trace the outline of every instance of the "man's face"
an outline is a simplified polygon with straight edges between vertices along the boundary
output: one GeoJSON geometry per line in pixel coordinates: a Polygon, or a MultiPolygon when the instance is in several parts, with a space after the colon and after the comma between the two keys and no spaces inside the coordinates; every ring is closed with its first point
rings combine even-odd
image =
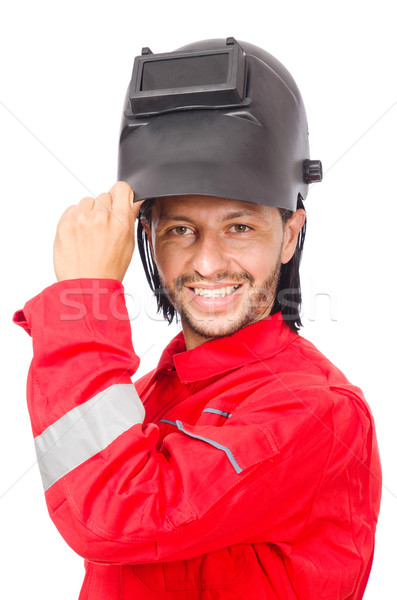
{"type": "Polygon", "coordinates": [[[252,203],[202,196],[166,197],[156,201],[153,208],[151,228],[145,226],[162,284],[170,300],[180,315],[188,350],[210,339],[231,334],[244,327],[269,315],[275,298],[281,264],[288,261],[293,254],[299,230],[304,221],[304,211],[297,211],[284,228],[278,208],[261,206],[252,203]]]}

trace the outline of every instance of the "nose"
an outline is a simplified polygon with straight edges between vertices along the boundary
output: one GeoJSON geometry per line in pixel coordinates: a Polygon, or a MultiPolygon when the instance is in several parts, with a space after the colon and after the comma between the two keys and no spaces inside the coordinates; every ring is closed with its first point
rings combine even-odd
{"type": "Polygon", "coordinates": [[[192,248],[191,267],[196,272],[206,279],[215,279],[217,274],[227,270],[230,266],[230,257],[224,244],[220,238],[213,232],[206,232],[201,235],[192,248]]]}

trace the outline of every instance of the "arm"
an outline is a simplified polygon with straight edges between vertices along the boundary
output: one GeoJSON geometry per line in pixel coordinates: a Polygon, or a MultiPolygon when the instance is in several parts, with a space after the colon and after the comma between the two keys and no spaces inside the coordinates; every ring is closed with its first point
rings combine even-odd
{"type": "MultiPolygon", "coordinates": [[[[124,302],[121,283],[115,280],[81,279],[54,284],[28,303],[18,315],[19,323],[33,333],[34,357],[29,375],[28,402],[49,513],[64,538],[76,552],[94,562],[136,563],[183,559],[242,542],[298,540],[309,516],[314,497],[322,490],[322,505],[327,506],[327,495],[345,497],[344,480],[347,471],[362,455],[365,421],[357,413],[354,404],[345,404],[338,395],[321,397],[318,406],[306,396],[310,411],[299,400],[293,408],[290,397],[285,398],[285,408],[293,412],[293,418],[287,419],[282,402],[277,408],[269,406],[270,425],[257,408],[266,400],[260,391],[223,427],[192,427],[183,422],[184,428],[192,437],[177,429],[167,437],[161,449],[157,448],[159,429],[155,424],[142,425],[144,411],[130,379],[138,363],[131,342],[129,321],[124,302]],[[232,451],[235,465],[224,452],[199,440],[197,436],[213,440],[232,451]],[[95,318],[90,290],[100,290],[97,309],[106,319],[95,318]],[[85,318],[75,321],[77,299],[84,306],[85,318]],[[341,410],[346,427],[335,432],[334,421],[339,422],[341,410]],[[117,312],[110,310],[111,298],[117,298],[117,312]],[[61,302],[66,289],[69,293],[69,306],[61,302]],[[331,455],[338,468],[328,470],[331,455]]],[[[334,534],[352,544],[349,522],[346,529],[336,524],[326,532],[328,537],[334,534]]],[[[350,508],[341,501],[338,509],[341,516],[350,508]]],[[[327,549],[328,565],[332,562],[327,549]]]]}
{"type": "MultiPolygon", "coordinates": [[[[221,428],[184,426],[167,437],[161,449],[157,447],[159,429],[154,423],[142,426],[143,410],[130,379],[138,363],[131,344],[130,329],[120,282],[117,278],[85,278],[83,273],[79,279],[60,281],[29,302],[16,318],[33,335],[34,355],[28,383],[29,406],[50,515],[64,538],[82,556],[96,562],[135,563],[187,558],[242,542],[297,540],[308,518],[315,494],[321,489],[336,493],[341,483],[338,473],[344,473],[361,456],[366,423],[350,403],[348,412],[339,395],[324,394],[320,413],[314,415],[300,402],[291,422],[267,426],[257,409],[267,398],[259,397],[221,428]],[[230,450],[237,466],[222,451],[204,442],[200,437],[213,440],[230,450]],[[342,409],[346,429],[335,431],[334,423],[342,409]],[[339,470],[327,469],[331,454],[339,470]],[[343,443],[335,444],[335,434],[343,443]]],[[[352,544],[349,522],[345,540],[352,544]]],[[[285,412],[291,409],[290,398],[285,398],[285,412]]],[[[80,274],[70,270],[72,277],[80,274]]]]}
{"type": "MultiPolygon", "coordinates": [[[[50,287],[28,303],[18,316],[20,324],[32,330],[34,354],[28,382],[28,403],[49,512],[64,537],[75,550],[90,560],[110,562],[148,562],[173,555],[177,549],[186,555],[208,550],[213,546],[234,543],[249,531],[244,520],[250,514],[252,533],[258,530],[258,495],[263,496],[261,479],[274,467],[274,459],[279,451],[271,434],[248,419],[236,419],[232,428],[204,428],[194,433],[214,439],[220,444],[231,449],[238,466],[237,471],[224,453],[178,431],[168,437],[160,452],[157,448],[158,427],[153,424],[142,426],[144,411],[130,378],[139,364],[131,343],[129,320],[114,317],[110,309],[111,298],[117,298],[117,315],[127,317],[121,283],[115,280],[80,279],[60,282],[50,287]],[[74,321],[77,300],[84,309],[85,317],[74,321]],[[97,309],[104,318],[96,319],[94,312],[95,288],[103,293],[97,293],[97,309]],[[216,480],[207,485],[209,468],[216,474],[216,480]],[[250,445],[244,443],[244,438],[250,438],[250,445]],[[63,302],[67,292],[68,303],[63,302]]],[[[319,472],[323,469],[324,456],[317,461],[319,472]]]]}

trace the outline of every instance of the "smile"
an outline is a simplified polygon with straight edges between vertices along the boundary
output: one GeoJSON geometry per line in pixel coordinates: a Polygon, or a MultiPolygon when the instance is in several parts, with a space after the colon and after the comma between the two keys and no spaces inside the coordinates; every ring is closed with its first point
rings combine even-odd
{"type": "Polygon", "coordinates": [[[222,298],[231,294],[237,290],[241,286],[238,284],[234,285],[214,289],[202,288],[194,288],[195,294],[201,296],[208,298],[222,298]]]}

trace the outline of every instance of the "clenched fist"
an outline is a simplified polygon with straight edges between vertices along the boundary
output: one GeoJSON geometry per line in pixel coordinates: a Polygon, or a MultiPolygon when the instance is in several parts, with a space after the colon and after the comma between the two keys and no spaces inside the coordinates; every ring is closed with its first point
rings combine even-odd
{"type": "Polygon", "coordinates": [[[78,205],[70,206],[63,214],[58,225],[54,245],[54,263],[55,273],[58,281],[77,278],[112,278],[122,281],[131,260],[135,244],[134,225],[142,201],[133,205],[133,192],[128,184],[124,182],[117,182],[108,193],[101,194],[96,198],[87,197],[82,199],[78,205]]]}

